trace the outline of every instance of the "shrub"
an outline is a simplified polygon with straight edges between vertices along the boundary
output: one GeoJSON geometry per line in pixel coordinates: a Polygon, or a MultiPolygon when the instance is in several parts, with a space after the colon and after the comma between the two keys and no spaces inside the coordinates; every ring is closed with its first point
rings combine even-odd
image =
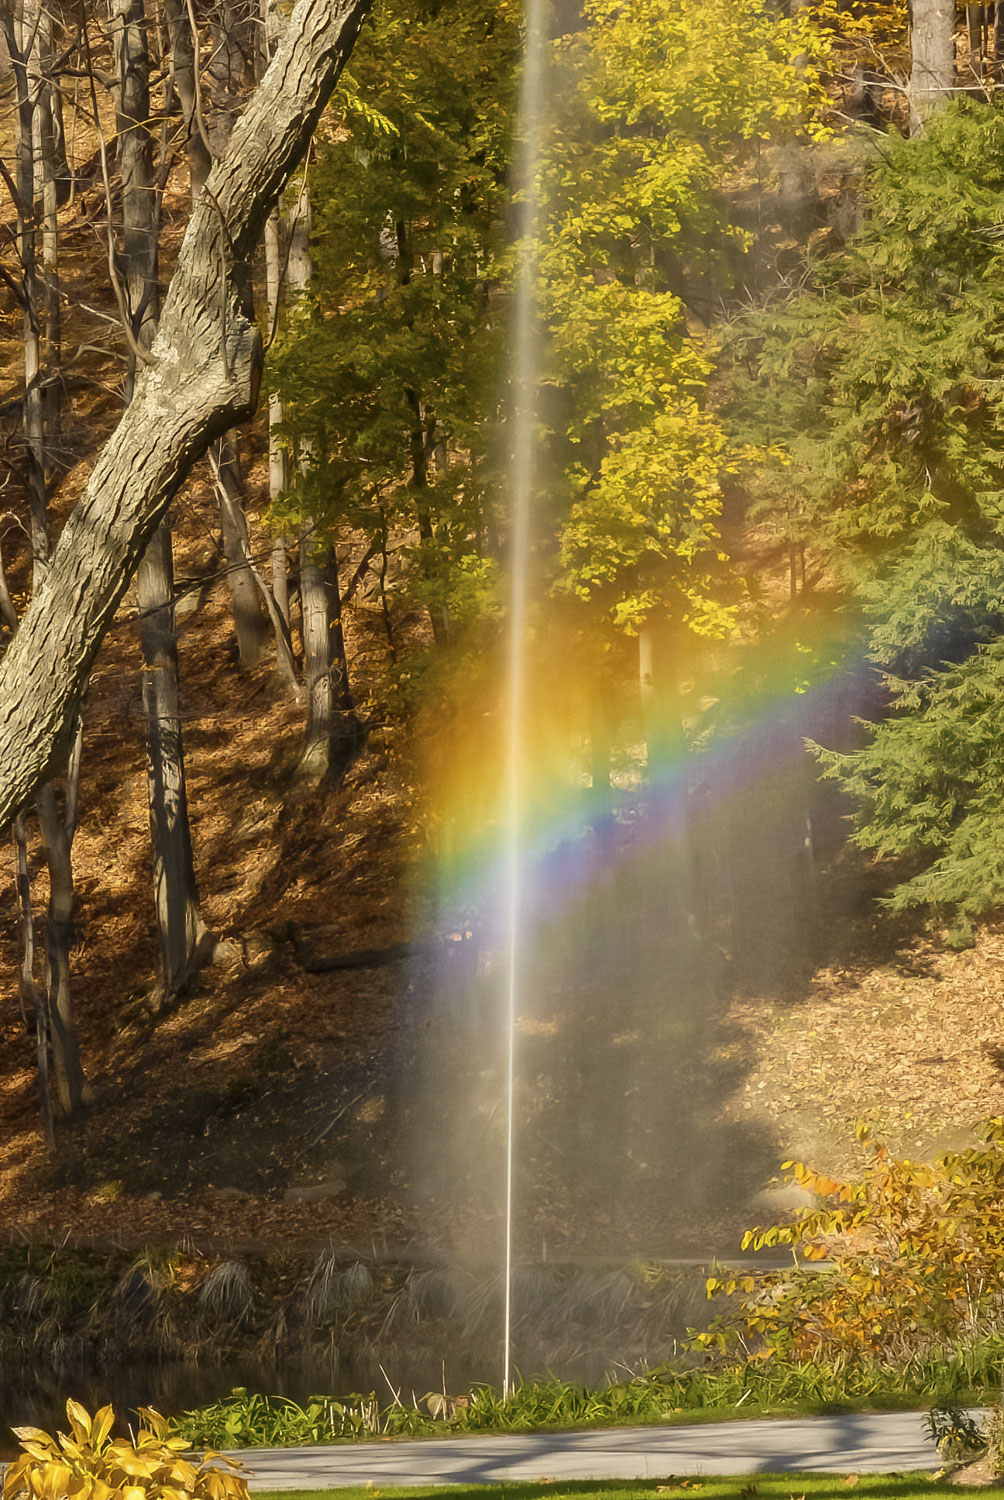
{"type": "Polygon", "coordinates": [[[113,1500],[206,1500],[248,1500],[247,1484],[232,1461],[208,1451],[198,1465],[185,1457],[186,1440],[169,1434],[167,1421],[154,1410],[140,1408],[142,1425],[133,1443],[111,1437],[116,1415],[110,1405],[100,1409],[92,1419],[79,1403],[68,1399],[66,1408],[72,1435],[59,1433],[54,1437],[30,1426],[13,1429],[24,1451],[5,1472],[2,1500],[113,1500]]]}
{"type": "Polygon", "coordinates": [[[735,1304],[704,1333],[691,1337],[695,1348],[741,1349],[747,1357],[780,1355],[793,1360],[844,1357],[905,1361],[934,1348],[949,1349],[1000,1330],[1004,1307],[1004,1119],[986,1123],[982,1147],[942,1155],[930,1164],[895,1158],[861,1126],[857,1135],[869,1158],[858,1181],[839,1182],[801,1164],[787,1163],[794,1181],[818,1196],[821,1206],[804,1209],[794,1222],[746,1232],[743,1249],[788,1245],[809,1265],[752,1276],[708,1278],[708,1294],[735,1296],[735,1304]]]}

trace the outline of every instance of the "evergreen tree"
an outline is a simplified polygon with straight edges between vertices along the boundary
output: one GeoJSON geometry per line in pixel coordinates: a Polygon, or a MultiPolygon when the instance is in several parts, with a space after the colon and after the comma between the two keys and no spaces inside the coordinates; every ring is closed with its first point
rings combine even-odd
{"type": "Polygon", "coordinates": [[[1004,766],[993,701],[1000,670],[1004,606],[1004,341],[1000,332],[1004,315],[1004,114],[986,106],[955,104],[930,120],[922,137],[912,141],[889,138],[867,180],[865,222],[846,250],[811,267],[808,287],[753,321],[736,339],[734,421],[758,451],[756,487],[761,503],[801,513],[802,537],[829,545],[859,618],[865,649],[884,679],[889,709],[860,752],[822,755],[827,771],[860,801],[856,841],[880,854],[912,855],[921,862],[891,895],[892,906],[949,905],[968,915],[988,909],[1004,898],[1000,845],[1004,830],[994,789],[1004,766]]]}

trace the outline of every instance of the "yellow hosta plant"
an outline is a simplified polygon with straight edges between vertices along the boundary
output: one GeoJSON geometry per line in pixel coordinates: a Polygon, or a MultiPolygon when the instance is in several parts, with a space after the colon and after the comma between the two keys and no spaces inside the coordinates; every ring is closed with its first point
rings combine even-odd
{"type": "Polygon", "coordinates": [[[186,1440],[170,1435],[166,1420],[156,1411],[140,1407],[141,1427],[133,1443],[111,1437],[116,1415],[110,1405],[102,1408],[91,1418],[81,1404],[68,1399],[66,1407],[71,1433],[52,1436],[34,1427],[14,1428],[24,1452],[9,1466],[3,1482],[2,1500],[114,1500],[248,1500],[247,1484],[240,1472],[241,1465],[207,1450],[198,1464],[185,1457],[186,1440]]]}

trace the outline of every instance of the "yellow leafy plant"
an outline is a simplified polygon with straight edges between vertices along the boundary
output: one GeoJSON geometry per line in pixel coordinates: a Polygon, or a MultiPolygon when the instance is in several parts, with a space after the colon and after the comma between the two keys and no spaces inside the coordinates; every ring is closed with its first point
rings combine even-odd
{"type": "Polygon", "coordinates": [[[858,1139],[867,1156],[863,1172],[856,1180],[839,1181],[799,1163],[785,1163],[793,1181],[816,1196],[817,1206],[806,1208],[792,1222],[748,1231],[741,1244],[744,1251],[787,1246],[795,1253],[792,1269],[747,1276],[711,1276],[707,1282],[707,1295],[733,1298],[730,1310],[691,1342],[703,1349],[740,1348],[749,1358],[779,1355],[800,1360],[835,1357],[905,1359],[935,1347],[955,1348],[960,1341],[999,1331],[1004,1315],[1004,1119],[987,1121],[981,1146],[941,1155],[930,1163],[897,1158],[859,1126],[858,1139]]]}
{"type": "Polygon", "coordinates": [[[71,1399],[65,1404],[71,1433],[50,1435],[34,1427],[13,1428],[23,1452],[8,1468],[3,1483],[2,1500],[114,1500],[248,1500],[247,1484],[239,1464],[212,1451],[205,1452],[198,1464],[185,1456],[187,1441],[169,1434],[168,1421],[153,1409],[139,1408],[141,1426],[132,1443],[112,1436],[116,1413],[106,1404],[92,1418],[79,1403],[71,1399]]]}

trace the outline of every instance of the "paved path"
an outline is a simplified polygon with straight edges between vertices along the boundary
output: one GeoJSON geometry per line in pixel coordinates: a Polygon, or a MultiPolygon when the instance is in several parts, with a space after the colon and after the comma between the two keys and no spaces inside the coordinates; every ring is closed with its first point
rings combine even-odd
{"type": "Polygon", "coordinates": [[[377,1486],[459,1485],[552,1479],[624,1479],[763,1471],[897,1472],[938,1467],[938,1454],[925,1433],[922,1413],[891,1413],[814,1418],[742,1421],[707,1425],[459,1437],[447,1439],[350,1444],[301,1449],[244,1451],[236,1455],[249,1467],[251,1489],[313,1489],[370,1484],[377,1486]]]}

